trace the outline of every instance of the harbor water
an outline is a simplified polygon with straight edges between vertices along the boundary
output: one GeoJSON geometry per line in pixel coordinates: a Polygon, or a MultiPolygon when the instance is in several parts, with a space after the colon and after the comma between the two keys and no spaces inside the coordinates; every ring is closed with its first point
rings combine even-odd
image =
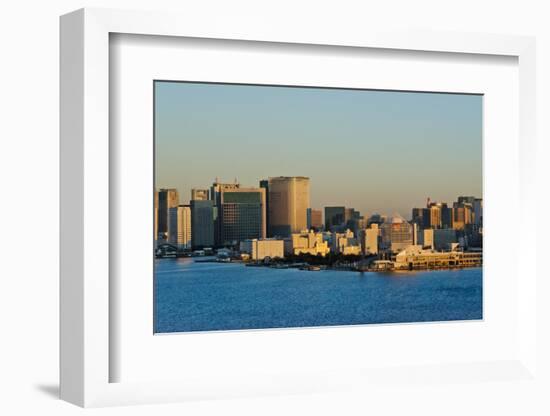
{"type": "Polygon", "coordinates": [[[265,267],[247,267],[239,263],[195,262],[193,258],[155,259],[155,333],[300,327],[464,320],[482,320],[482,268],[446,270],[378,273],[332,270],[311,271],[295,269],[276,269],[265,267]]]}

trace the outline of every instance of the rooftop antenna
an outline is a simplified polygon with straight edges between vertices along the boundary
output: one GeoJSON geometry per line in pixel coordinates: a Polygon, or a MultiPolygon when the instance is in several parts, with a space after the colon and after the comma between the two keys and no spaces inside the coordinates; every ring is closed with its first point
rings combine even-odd
{"type": "Polygon", "coordinates": [[[431,202],[431,201],[430,197],[427,197],[427,207],[429,207],[431,202]]]}

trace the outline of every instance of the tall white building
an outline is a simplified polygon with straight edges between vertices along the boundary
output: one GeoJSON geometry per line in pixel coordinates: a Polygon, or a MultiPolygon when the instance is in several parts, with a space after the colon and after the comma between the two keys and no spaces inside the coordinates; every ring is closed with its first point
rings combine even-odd
{"type": "Polygon", "coordinates": [[[378,224],[374,223],[367,229],[361,230],[361,244],[364,255],[373,255],[378,254],[378,245],[380,232],[378,224]]]}
{"type": "Polygon", "coordinates": [[[178,249],[191,249],[192,228],[191,223],[191,210],[190,206],[184,205],[180,205],[177,207],[169,209],[168,225],[169,229],[169,243],[178,247],[178,249]]]}

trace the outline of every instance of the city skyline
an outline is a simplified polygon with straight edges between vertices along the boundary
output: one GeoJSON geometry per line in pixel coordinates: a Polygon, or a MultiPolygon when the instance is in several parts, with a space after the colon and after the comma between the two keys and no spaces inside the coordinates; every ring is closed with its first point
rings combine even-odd
{"type": "MultiPolygon", "coordinates": [[[[322,210],[310,208],[309,177],[276,177],[261,180],[259,188],[243,187],[238,183],[214,183],[209,190],[193,188],[190,204],[180,204],[179,192],[174,189],[161,189],[155,192],[155,242],[174,244],[173,249],[188,250],[192,248],[233,247],[251,240],[262,241],[261,245],[270,244],[270,238],[280,242],[298,239],[305,232],[310,245],[313,237],[310,233],[327,232],[323,237],[337,244],[337,251],[346,254],[366,253],[366,247],[373,247],[372,236],[368,238],[369,233],[383,237],[385,248],[394,253],[416,245],[436,247],[441,251],[455,243],[462,247],[480,247],[482,240],[483,216],[483,199],[475,196],[460,195],[451,203],[426,200],[426,207],[413,207],[410,222],[399,215],[389,216],[376,214],[364,215],[353,207],[338,206],[324,207],[324,222],[322,210]],[[359,248],[357,237],[371,239],[369,243],[364,239],[359,248]],[[378,225],[375,229],[371,229],[374,224],[378,225]]],[[[322,247],[320,252],[327,253],[322,247]]]]}
{"type": "Polygon", "coordinates": [[[483,319],[482,95],[470,95],[174,82],[155,82],[155,159],[154,236],[155,333],[172,332],[255,329],[483,319]]]}
{"type": "MultiPolygon", "coordinates": [[[[474,194],[458,194],[453,196],[448,200],[438,200],[428,197],[418,204],[410,204],[405,210],[403,214],[395,210],[387,212],[369,211],[363,211],[355,207],[343,204],[339,204],[316,206],[308,206],[307,210],[322,211],[323,224],[326,220],[325,215],[325,208],[341,208],[352,209],[366,217],[373,215],[380,215],[387,218],[396,217],[401,217],[409,222],[414,220],[413,210],[430,205],[439,204],[452,204],[455,199],[465,197],[479,199],[483,199],[482,197],[474,194]]],[[[267,181],[271,179],[288,178],[283,176],[271,177],[259,180],[257,185],[253,185],[243,184],[235,178],[234,180],[225,182],[216,178],[211,184],[203,186],[189,186],[189,196],[182,195],[178,188],[173,186],[161,187],[155,187],[155,199],[158,192],[163,190],[168,191],[176,190],[178,194],[178,206],[189,206],[193,200],[193,196],[198,192],[202,193],[205,191],[209,192],[208,197],[202,196],[196,200],[211,200],[210,193],[211,187],[217,184],[225,184],[238,185],[242,189],[261,188],[261,182],[267,181]]],[[[311,178],[303,177],[308,180],[311,178]]]]}
{"type": "Polygon", "coordinates": [[[188,83],[157,82],[155,86],[155,120],[156,188],[176,188],[180,195],[180,204],[190,200],[192,188],[209,188],[217,176],[221,182],[233,182],[235,177],[244,187],[259,187],[259,180],[281,176],[303,176],[311,178],[311,208],[321,209],[327,206],[353,207],[365,215],[376,213],[391,215],[397,214],[411,220],[411,207],[423,206],[428,196],[433,201],[451,201],[458,195],[474,195],[482,198],[481,134],[482,96],[476,95],[417,93],[379,91],[278,87],[188,83]]]}

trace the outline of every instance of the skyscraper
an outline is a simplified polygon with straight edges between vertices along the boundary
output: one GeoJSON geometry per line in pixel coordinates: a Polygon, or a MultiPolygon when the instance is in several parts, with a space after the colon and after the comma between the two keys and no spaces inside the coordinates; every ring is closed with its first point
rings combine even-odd
{"type": "Polygon", "coordinates": [[[325,228],[328,232],[333,226],[339,226],[345,222],[345,214],[346,210],[344,206],[336,207],[325,207],[325,228]]]}
{"type": "Polygon", "coordinates": [[[259,184],[260,188],[261,188],[265,189],[265,193],[266,203],[265,202],[266,210],[266,229],[268,233],[270,229],[269,207],[269,180],[265,179],[262,180],[260,180],[259,184]]]}
{"type": "Polygon", "coordinates": [[[157,223],[158,239],[167,241],[169,238],[168,221],[169,209],[179,206],[179,195],[177,189],[161,189],[158,193],[158,214],[157,223]]]}
{"type": "Polygon", "coordinates": [[[265,188],[238,188],[222,190],[219,193],[218,218],[220,226],[220,243],[223,245],[232,245],[248,239],[260,239],[266,237],[266,227],[265,188]]]}
{"type": "Polygon", "coordinates": [[[191,216],[191,239],[193,248],[197,248],[212,247],[214,244],[214,210],[213,201],[209,200],[204,201],[200,200],[190,200],[191,216]]]}
{"type": "Polygon", "coordinates": [[[210,191],[210,198],[214,203],[214,205],[219,205],[220,199],[220,193],[223,191],[236,189],[240,188],[240,184],[236,180],[232,183],[222,183],[217,180],[211,185],[210,191]]]}
{"type": "Polygon", "coordinates": [[[457,230],[464,230],[466,226],[473,223],[473,219],[474,215],[473,208],[471,204],[467,202],[455,202],[453,205],[453,220],[452,227],[457,230]]]}
{"type": "Polygon", "coordinates": [[[169,231],[169,243],[174,245],[179,249],[191,249],[192,245],[191,209],[189,205],[179,205],[178,207],[170,208],[169,213],[168,227],[169,231]]]}
{"type": "Polygon", "coordinates": [[[474,224],[478,226],[482,226],[483,222],[483,200],[480,198],[475,198],[473,203],[474,217],[474,224]]]}
{"type": "Polygon", "coordinates": [[[330,230],[333,227],[341,226],[351,228],[350,220],[357,220],[361,219],[360,212],[355,210],[354,208],[347,208],[343,206],[335,206],[331,207],[325,207],[325,224],[326,230],[330,230]]]}
{"type": "Polygon", "coordinates": [[[429,220],[429,213],[428,209],[424,208],[413,208],[412,211],[412,222],[422,228],[428,228],[430,227],[429,220]]]}
{"type": "Polygon", "coordinates": [[[292,233],[297,233],[307,228],[307,210],[310,206],[310,180],[306,177],[271,177],[268,179],[269,205],[269,214],[268,212],[270,227],[269,236],[289,237],[292,233]]]}
{"type": "Polygon", "coordinates": [[[317,230],[321,229],[323,227],[322,216],[322,210],[309,208],[307,210],[307,228],[309,229],[313,228],[317,230]]]}
{"type": "Polygon", "coordinates": [[[240,185],[235,178],[234,183],[220,183],[217,177],[210,189],[210,199],[213,203],[214,208],[213,212],[214,218],[214,237],[215,245],[219,246],[223,245],[221,234],[221,229],[222,225],[220,217],[221,205],[221,191],[240,189],[240,185]]]}
{"type": "Polygon", "coordinates": [[[441,212],[441,222],[442,220],[441,228],[445,229],[450,228],[452,228],[452,208],[448,207],[446,203],[442,203],[441,212]]]}
{"type": "Polygon", "coordinates": [[[413,208],[412,213],[412,222],[422,229],[431,228],[435,229],[452,227],[452,209],[448,207],[446,203],[442,202],[431,202],[428,197],[426,208],[413,208]]]}

